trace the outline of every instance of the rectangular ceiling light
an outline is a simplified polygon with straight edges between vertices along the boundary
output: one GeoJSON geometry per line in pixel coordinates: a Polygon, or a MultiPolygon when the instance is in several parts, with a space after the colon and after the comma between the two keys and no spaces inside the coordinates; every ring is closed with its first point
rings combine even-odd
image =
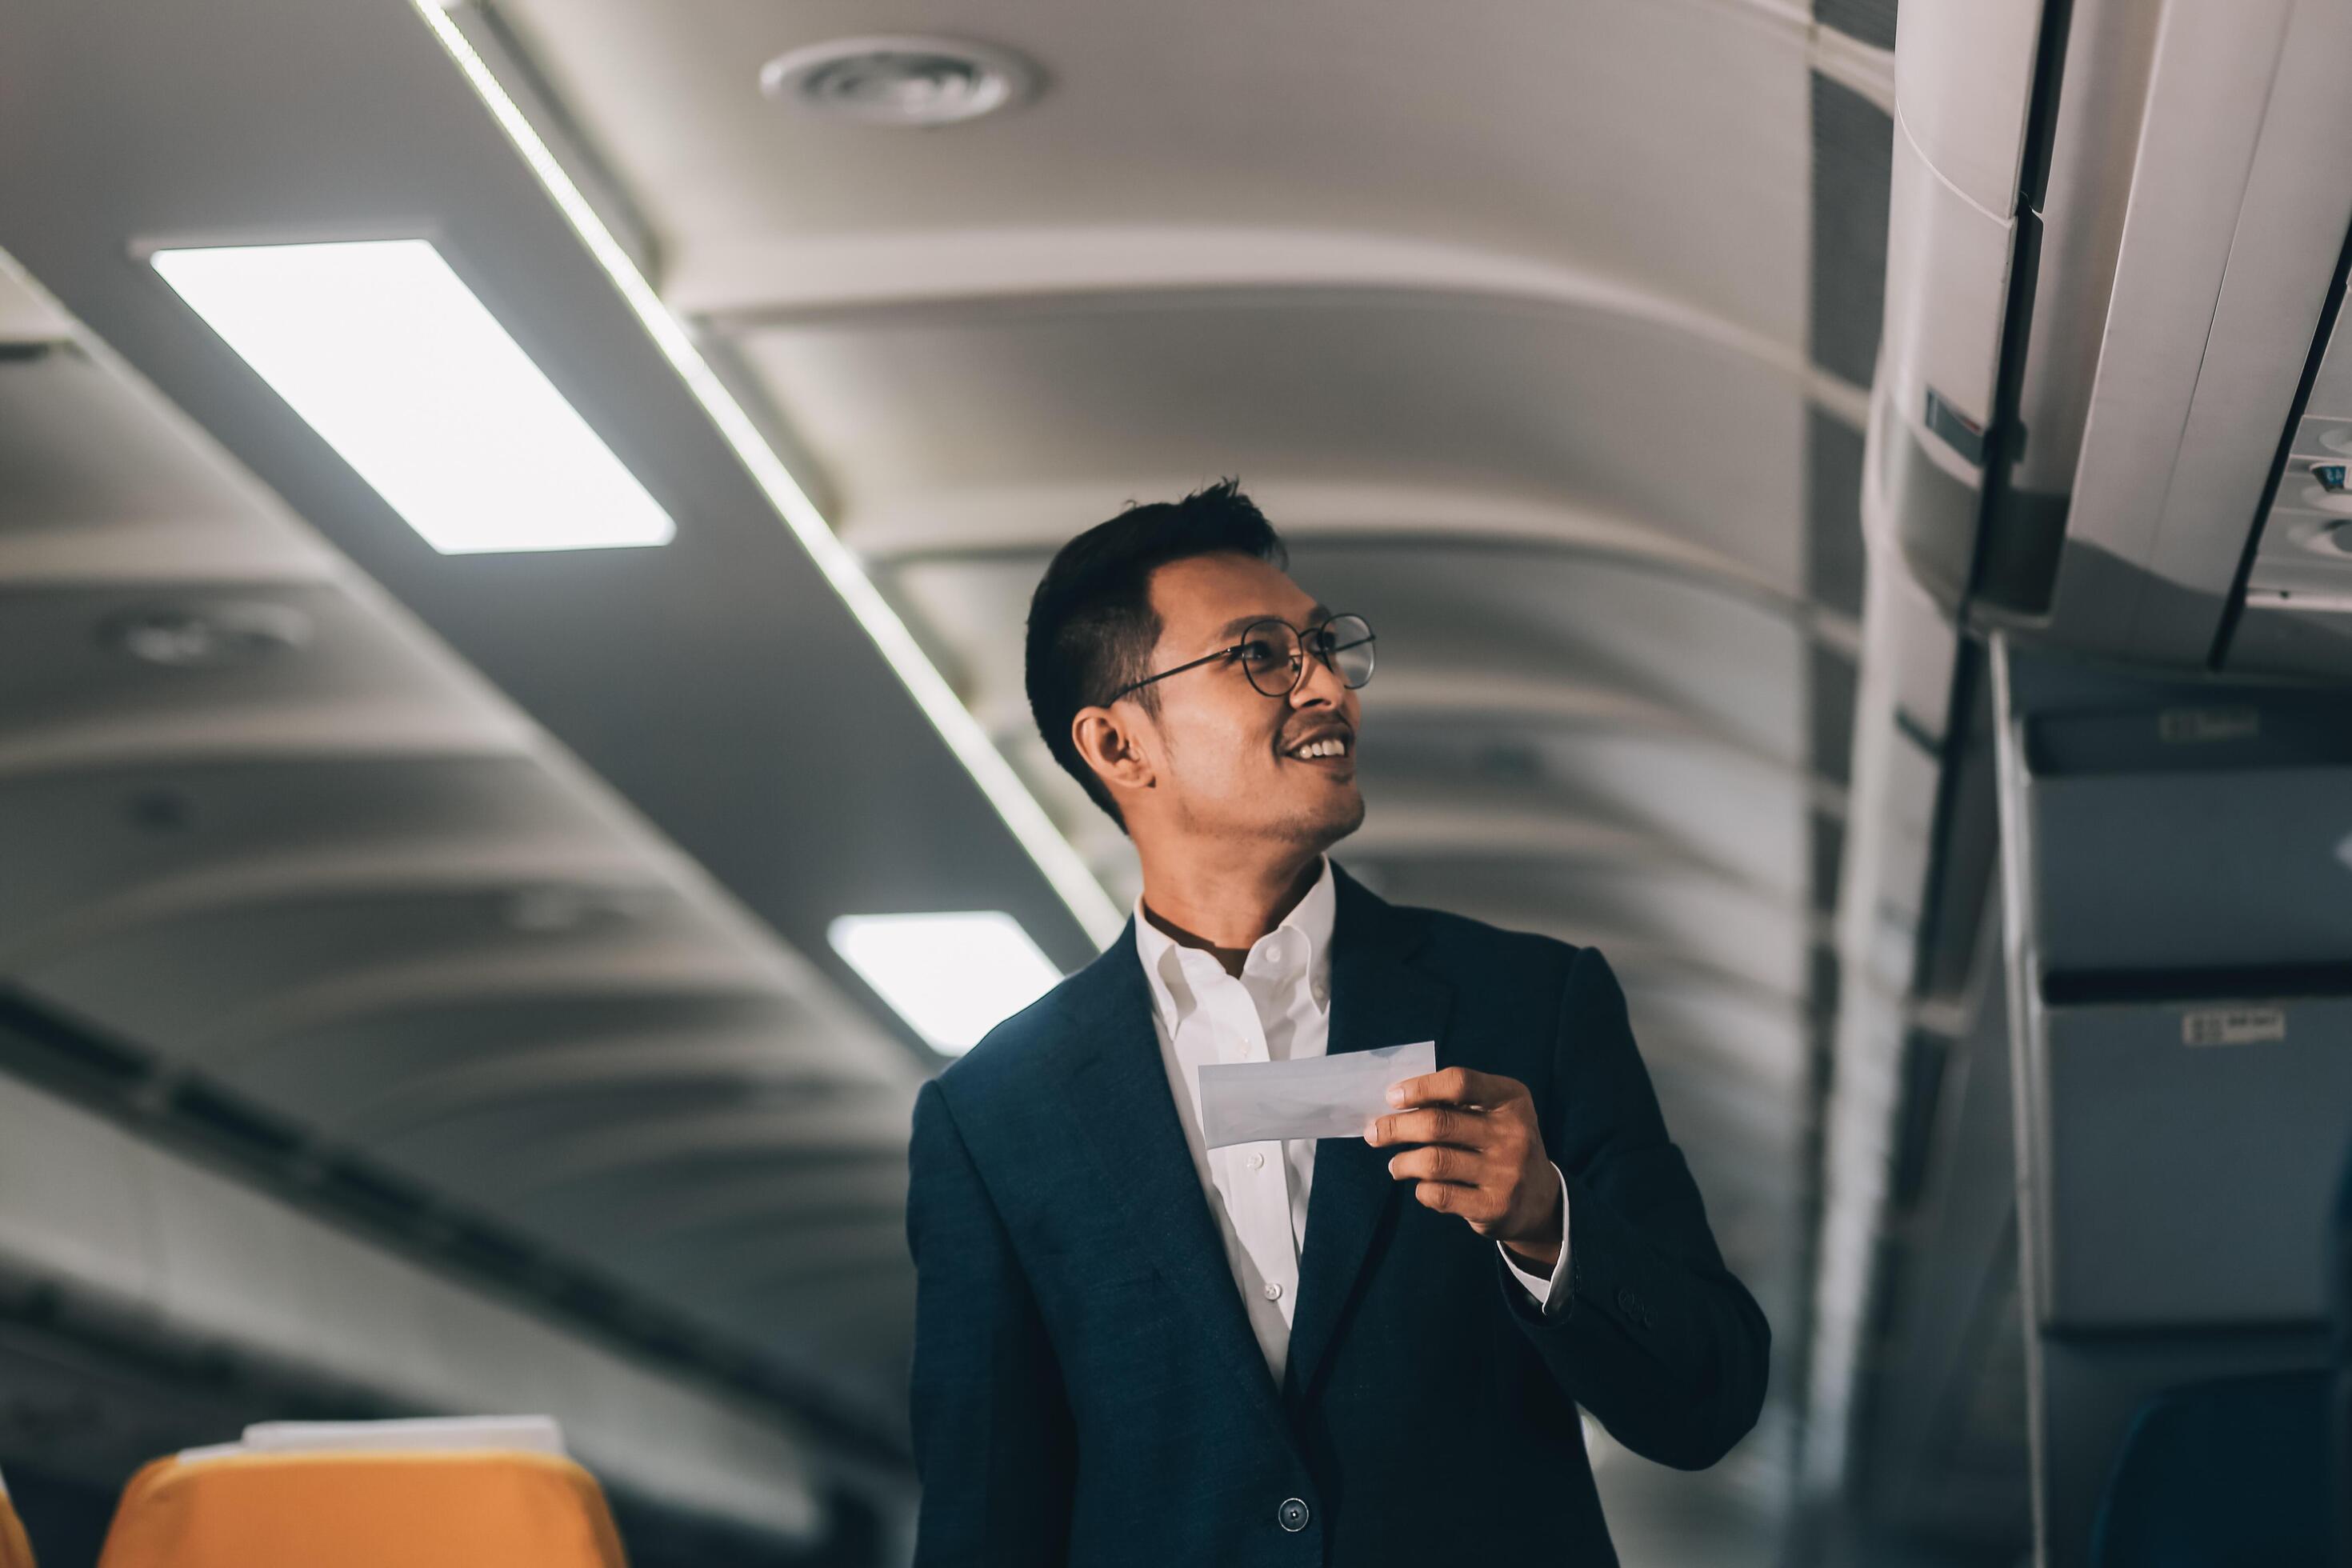
{"type": "Polygon", "coordinates": [[[457,553],[660,545],[673,538],[673,521],[426,240],[404,240],[163,249],[151,259],[164,280],[437,552],[457,553]]]}
{"type": "Polygon", "coordinates": [[[929,1045],[948,1055],[969,1051],[992,1027],[1033,1003],[1063,976],[1012,915],[1000,911],[842,916],[830,923],[827,936],[836,952],[929,1045]]]}

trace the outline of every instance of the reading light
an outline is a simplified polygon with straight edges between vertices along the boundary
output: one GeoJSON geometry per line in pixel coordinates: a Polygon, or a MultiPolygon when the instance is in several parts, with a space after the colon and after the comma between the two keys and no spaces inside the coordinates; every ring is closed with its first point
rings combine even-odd
{"type": "Polygon", "coordinates": [[[911,914],[842,916],[830,922],[827,937],[837,952],[932,1047],[950,1055],[968,1051],[994,1026],[1030,1005],[1063,977],[1013,917],[1000,910],[911,914]]]}
{"type": "Polygon", "coordinates": [[[454,553],[660,545],[675,533],[668,517],[426,240],[408,239],[157,250],[151,261],[163,279],[437,552],[454,553]]]}
{"type": "Polygon", "coordinates": [[[859,623],[930,722],[1097,947],[1108,947],[1128,918],[1017,774],[882,595],[856,554],[841,541],[708,360],[450,14],[453,9],[470,9],[463,0],[412,0],[413,5],[553,202],[797,540],[859,623]]]}

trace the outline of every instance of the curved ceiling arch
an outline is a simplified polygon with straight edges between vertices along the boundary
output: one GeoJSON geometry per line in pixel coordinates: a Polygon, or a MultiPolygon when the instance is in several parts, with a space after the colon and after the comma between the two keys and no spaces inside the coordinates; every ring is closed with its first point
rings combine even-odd
{"type": "MultiPolygon", "coordinates": [[[[1601,508],[1457,488],[1350,485],[1286,479],[1276,474],[1248,485],[1288,544],[1325,550],[1473,550],[1544,554],[1661,575],[1747,604],[1785,622],[1810,639],[1849,658],[1858,657],[1860,628],[1853,617],[1813,601],[1746,563],[1679,534],[1666,523],[1601,508]]],[[[930,492],[845,511],[843,536],[864,560],[897,571],[934,563],[1012,561],[1041,566],[1073,533],[1070,519],[1108,514],[1098,487],[1079,491],[995,487],[950,495],[930,492]]],[[[1181,494],[1204,481],[1197,476],[1171,479],[1146,493],[1181,494]]]]}
{"type": "Polygon", "coordinates": [[[506,1200],[510,1205],[552,1215],[605,1215],[614,1205],[634,1199],[666,1205],[681,1194],[719,1191],[736,1182],[769,1180],[787,1182],[845,1169],[869,1173],[876,1181],[896,1181],[903,1189],[908,1171],[904,1145],[884,1147],[795,1149],[755,1142],[705,1148],[689,1146],[666,1151],[659,1160],[633,1164],[593,1163],[561,1172],[537,1172],[530,1182],[512,1184],[506,1200]]]}
{"type": "Polygon", "coordinates": [[[520,755],[528,747],[523,731],[507,725],[473,723],[428,701],[389,700],[377,702],[323,701],[298,708],[271,704],[174,715],[160,721],[151,714],[26,727],[0,741],[0,785],[35,778],[119,772],[174,764],[202,766],[256,762],[289,763],[361,759],[388,761],[479,759],[520,755]]]}
{"type": "MultiPolygon", "coordinates": [[[[535,1148],[530,1171],[514,1173],[512,1190],[520,1196],[541,1195],[550,1188],[617,1173],[627,1173],[651,1187],[661,1173],[732,1153],[790,1152],[796,1157],[832,1156],[864,1151],[884,1153],[863,1129],[845,1137],[837,1121],[824,1111],[779,1115],[763,1110],[712,1114],[702,1112],[635,1119],[625,1130],[597,1129],[569,1141],[535,1148]]],[[[893,1140],[887,1149],[887,1155],[903,1165],[907,1155],[902,1142],[893,1140]]]]}
{"type": "Polygon", "coordinates": [[[664,1190],[656,1199],[642,1194],[604,1211],[620,1246],[639,1236],[658,1244],[671,1237],[758,1228],[803,1214],[872,1208],[902,1218],[907,1188],[906,1171],[877,1167],[813,1171],[784,1177],[755,1173],[740,1177],[711,1176],[684,1187],[664,1190]]]}
{"type": "Polygon", "coordinates": [[[648,991],[689,1001],[761,998],[792,1003],[803,999],[796,986],[748,956],[673,948],[646,952],[625,942],[575,945],[565,951],[459,954],[430,962],[372,966],[331,975],[308,986],[291,989],[246,1010],[210,1021],[183,1042],[192,1059],[235,1072],[288,1047],[311,1047],[325,1030],[365,1017],[423,1013],[465,1005],[603,998],[642,998],[648,991]]]}
{"type": "MultiPolygon", "coordinates": [[[[528,896],[646,905],[676,897],[667,884],[648,871],[643,858],[602,844],[558,841],[537,845],[455,839],[436,836],[397,850],[236,860],[133,886],[67,915],[0,949],[0,968],[31,971],[58,955],[184,922],[215,920],[257,911],[351,905],[387,906],[406,900],[528,896]]],[[[518,914],[518,932],[529,928],[529,915],[518,914]]]]}
{"type": "Polygon", "coordinates": [[[1295,308],[1328,299],[1412,308],[1474,308],[1611,316],[1717,348],[1784,377],[1841,422],[1859,431],[1867,420],[1867,392],[1817,366],[1797,347],[1696,303],[1589,267],[1392,234],[1265,227],[1122,226],[1050,227],[1013,226],[814,237],[771,245],[752,258],[730,251],[722,262],[681,265],[665,277],[665,299],[724,336],[803,326],[970,319],[985,315],[1193,308],[1266,300],[1295,308]]]}
{"type": "Polygon", "coordinates": [[[801,1015],[779,1016],[777,1030],[761,1034],[716,1029],[698,1039],[691,1027],[621,1031],[604,1038],[574,1038],[500,1052],[497,1057],[416,1073],[341,1116],[320,1119],[339,1135],[367,1141],[394,1137],[443,1118],[515,1102],[625,1095],[699,1086],[713,1090],[804,1090],[819,1098],[860,1089],[878,1092],[896,1084],[844,1074],[844,1066],[784,1045],[785,1034],[810,1022],[801,1015]]]}

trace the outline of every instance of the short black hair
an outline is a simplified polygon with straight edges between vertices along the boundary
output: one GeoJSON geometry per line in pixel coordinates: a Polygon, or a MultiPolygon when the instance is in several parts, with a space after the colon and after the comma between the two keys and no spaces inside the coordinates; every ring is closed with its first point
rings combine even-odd
{"type": "MultiPolygon", "coordinates": [[[[1083,708],[1106,704],[1120,688],[1150,673],[1144,666],[1162,629],[1148,595],[1150,574],[1160,565],[1202,555],[1236,552],[1287,568],[1287,551],[1268,521],[1232,478],[1173,501],[1135,505],[1074,538],[1056,552],[1033,595],[1025,637],[1025,687],[1034,719],[1052,755],[1122,827],[1126,826],[1108,788],[1080,757],[1071,737],[1072,721],[1083,708]]],[[[1148,710],[1156,710],[1157,688],[1144,687],[1136,696],[1148,710]]]]}

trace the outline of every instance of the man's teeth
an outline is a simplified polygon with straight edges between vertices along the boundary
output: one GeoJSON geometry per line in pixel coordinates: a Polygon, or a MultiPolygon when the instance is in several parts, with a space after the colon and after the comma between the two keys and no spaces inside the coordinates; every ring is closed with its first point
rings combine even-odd
{"type": "Polygon", "coordinates": [[[1290,754],[1301,758],[1317,758],[1347,755],[1347,743],[1343,739],[1333,737],[1318,741],[1294,749],[1290,754]]]}

